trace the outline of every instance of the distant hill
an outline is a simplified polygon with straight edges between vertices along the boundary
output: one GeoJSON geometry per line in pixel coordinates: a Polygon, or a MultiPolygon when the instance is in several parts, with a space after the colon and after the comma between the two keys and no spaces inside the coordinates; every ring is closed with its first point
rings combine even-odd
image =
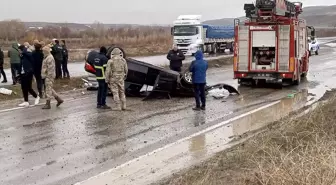
{"type": "MultiPolygon", "coordinates": [[[[25,25],[27,29],[30,28],[36,28],[36,29],[50,26],[55,27],[68,27],[70,30],[75,31],[82,31],[95,26],[95,24],[89,24],[71,23],[61,23],[43,22],[24,22],[25,25]]],[[[106,29],[111,28],[130,27],[136,27],[149,26],[149,25],[145,25],[127,24],[102,24],[106,29]]],[[[161,26],[159,25],[150,25],[152,26],[161,26]]]]}
{"type": "MultiPolygon", "coordinates": [[[[306,19],[308,24],[317,27],[335,27],[336,25],[336,5],[331,5],[333,6],[316,6],[306,7],[303,9],[303,13],[300,17],[306,19]]],[[[233,22],[234,18],[225,18],[221,19],[204,21],[205,24],[218,25],[222,25],[233,24],[233,22]]],[[[239,18],[243,19],[245,18],[241,17],[239,18]]]]}

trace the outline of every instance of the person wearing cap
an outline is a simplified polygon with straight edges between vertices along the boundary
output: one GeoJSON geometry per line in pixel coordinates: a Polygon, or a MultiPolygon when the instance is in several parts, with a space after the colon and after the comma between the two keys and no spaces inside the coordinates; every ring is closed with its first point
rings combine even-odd
{"type": "Polygon", "coordinates": [[[181,72],[182,65],[182,61],[185,60],[185,57],[182,51],[178,49],[177,45],[175,44],[174,43],[172,50],[169,51],[167,55],[167,58],[170,62],[170,66],[169,64],[170,69],[174,71],[181,72]]]}
{"type": "Polygon", "coordinates": [[[58,40],[57,39],[53,39],[53,42],[54,44],[51,49],[53,50],[51,52],[54,58],[55,62],[55,72],[56,74],[55,79],[63,78],[62,77],[62,69],[61,67],[63,59],[63,49],[58,40]]]}
{"type": "Polygon", "coordinates": [[[46,98],[47,96],[46,104],[41,108],[44,109],[51,109],[51,97],[53,97],[55,98],[57,102],[56,106],[59,107],[64,101],[64,100],[60,98],[60,97],[55,91],[53,88],[53,85],[55,77],[55,61],[51,53],[51,48],[47,46],[46,46],[42,49],[43,51],[44,59],[42,63],[42,67],[41,74],[42,79],[44,79],[46,88],[46,98]]]}
{"type": "Polygon", "coordinates": [[[98,82],[98,86],[97,103],[97,108],[100,109],[110,109],[110,107],[106,105],[106,97],[108,92],[108,86],[106,82],[105,81],[106,76],[105,75],[108,59],[106,56],[107,52],[107,51],[106,47],[102,47],[101,46],[100,51],[94,60],[94,65],[96,72],[96,78],[98,82]]]}

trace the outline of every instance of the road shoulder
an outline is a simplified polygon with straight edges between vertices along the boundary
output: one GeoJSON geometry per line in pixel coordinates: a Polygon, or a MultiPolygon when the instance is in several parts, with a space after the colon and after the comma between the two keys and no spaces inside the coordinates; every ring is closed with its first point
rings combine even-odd
{"type": "Polygon", "coordinates": [[[174,174],[169,178],[157,183],[161,185],[178,185],[207,184],[211,185],[224,184],[236,185],[245,184],[265,184],[271,182],[275,184],[293,184],[301,182],[306,182],[309,184],[327,184],[335,178],[334,165],[328,165],[333,163],[335,143],[334,139],[336,132],[336,127],[334,123],[336,108],[336,93],[333,91],[328,93],[315,105],[313,110],[303,116],[304,111],[308,111],[307,107],[296,112],[285,118],[275,122],[269,126],[262,132],[244,142],[225,151],[220,152],[210,159],[184,171],[174,174]]]}

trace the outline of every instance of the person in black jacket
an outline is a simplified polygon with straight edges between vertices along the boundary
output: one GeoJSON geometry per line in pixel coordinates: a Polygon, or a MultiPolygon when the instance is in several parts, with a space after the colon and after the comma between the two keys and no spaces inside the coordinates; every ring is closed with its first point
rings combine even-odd
{"type": "Polygon", "coordinates": [[[97,103],[97,108],[100,109],[111,109],[110,107],[106,105],[106,99],[108,88],[108,86],[106,82],[105,81],[105,73],[107,65],[108,59],[106,56],[107,52],[107,51],[106,47],[101,47],[100,50],[99,55],[98,53],[94,60],[94,65],[96,72],[96,77],[98,82],[99,88],[98,86],[97,103]]]}
{"type": "Polygon", "coordinates": [[[28,107],[29,105],[28,99],[29,93],[35,98],[35,105],[39,104],[40,98],[32,88],[32,83],[34,71],[33,72],[33,67],[32,63],[33,63],[32,53],[30,51],[29,53],[27,49],[24,45],[20,45],[19,48],[21,56],[21,60],[19,72],[20,77],[21,81],[21,85],[22,91],[24,98],[24,102],[18,106],[22,107],[28,107]]]}
{"type": "Polygon", "coordinates": [[[168,55],[167,53],[167,58],[170,62],[170,69],[174,71],[181,72],[182,62],[184,59],[185,61],[185,57],[182,51],[177,48],[177,45],[174,44],[173,47],[173,49],[169,51],[168,55]]]}
{"type": "Polygon", "coordinates": [[[35,43],[34,46],[35,49],[34,50],[32,53],[33,60],[32,67],[33,67],[34,75],[36,82],[39,95],[39,97],[43,97],[42,88],[43,90],[43,83],[41,75],[42,65],[42,64],[44,57],[42,50],[42,45],[39,43],[35,43]]]}
{"type": "Polygon", "coordinates": [[[66,45],[65,40],[60,41],[62,42],[61,45],[63,49],[62,51],[64,52],[62,52],[63,56],[62,66],[63,76],[65,78],[70,78],[70,76],[67,65],[68,65],[68,51],[66,45]]]}
{"type": "Polygon", "coordinates": [[[63,55],[63,49],[59,42],[59,40],[55,39],[54,40],[54,44],[51,49],[53,50],[51,52],[55,60],[55,70],[56,76],[55,78],[57,79],[62,78],[62,69],[61,65],[62,67],[63,55]]]}
{"type": "Polygon", "coordinates": [[[4,53],[1,49],[0,47],[0,79],[2,74],[4,81],[3,79],[2,83],[7,83],[7,79],[6,75],[4,71],[4,53]]]}

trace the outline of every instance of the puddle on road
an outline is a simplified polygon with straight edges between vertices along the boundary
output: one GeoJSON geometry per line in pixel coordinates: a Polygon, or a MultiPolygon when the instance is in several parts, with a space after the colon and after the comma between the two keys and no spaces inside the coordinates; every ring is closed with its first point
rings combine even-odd
{"type": "MultiPolygon", "coordinates": [[[[150,153],[135,159],[127,163],[110,170],[106,173],[102,174],[96,178],[92,178],[80,184],[85,185],[93,184],[98,185],[105,185],[106,183],[131,185],[146,184],[153,183],[160,179],[180,170],[212,156],[216,153],[231,147],[234,143],[232,141],[249,132],[255,131],[264,127],[271,122],[276,121],[286,116],[293,111],[301,108],[305,106],[309,95],[308,90],[303,90],[296,93],[291,96],[262,107],[263,109],[253,109],[251,114],[246,113],[246,116],[237,118],[232,118],[232,123],[227,123],[227,120],[222,122],[220,121],[212,126],[205,130],[156,150],[150,153]]],[[[196,113],[195,118],[198,124],[202,124],[202,116],[196,113]]],[[[248,137],[242,137],[246,139],[248,137]]]]}

